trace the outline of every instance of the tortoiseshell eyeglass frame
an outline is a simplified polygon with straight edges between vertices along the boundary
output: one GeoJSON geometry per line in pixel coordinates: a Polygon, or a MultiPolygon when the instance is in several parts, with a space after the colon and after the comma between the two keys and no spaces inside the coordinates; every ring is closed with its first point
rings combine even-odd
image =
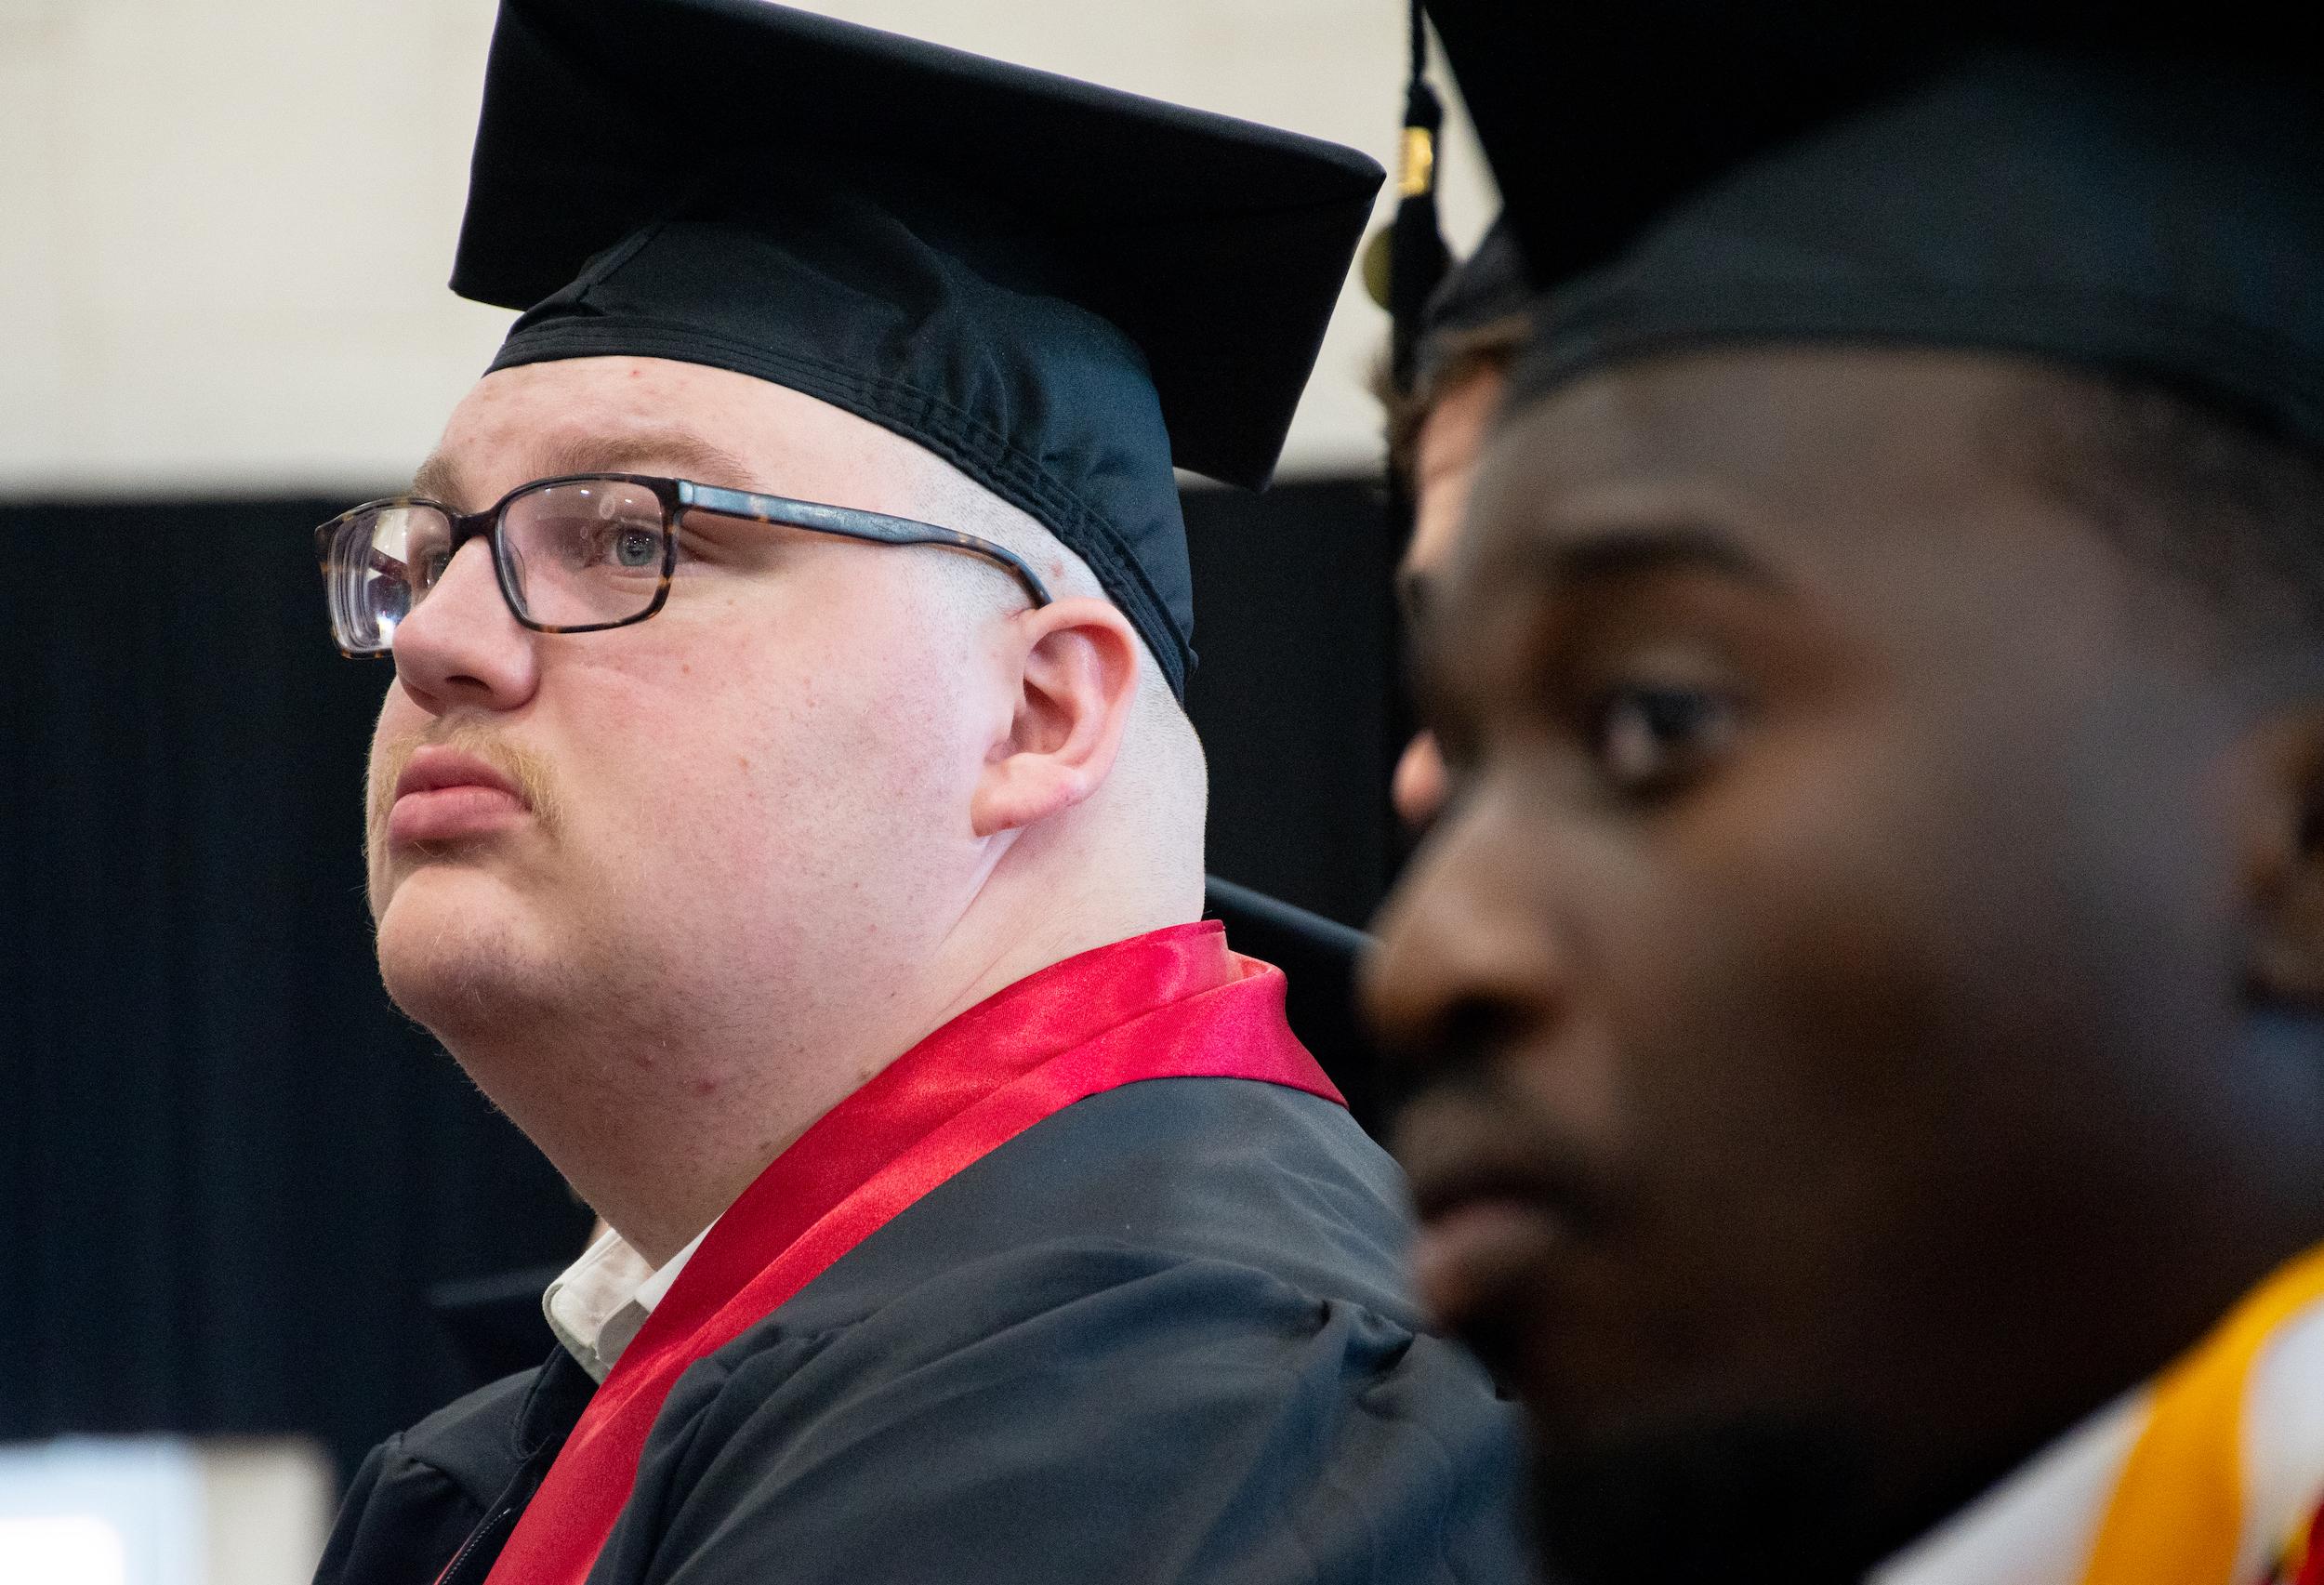
{"type": "MultiPolygon", "coordinates": [[[[387,509],[426,508],[441,513],[449,523],[449,556],[478,535],[487,536],[499,589],[513,618],[525,628],[541,633],[570,634],[607,630],[645,621],[665,608],[678,560],[680,514],[689,509],[859,540],[900,546],[931,545],[968,552],[996,563],[1016,579],[1037,610],[1052,602],[1052,597],[1034,569],[1017,554],[992,541],[930,523],[865,510],[708,485],[687,480],[626,473],[593,473],[558,476],[527,482],[482,512],[464,514],[433,498],[407,495],[363,503],[317,527],[316,549],[328,600],[334,606],[335,548],[340,530],[356,518],[387,509]],[[553,486],[619,482],[647,488],[661,504],[662,565],[651,602],[635,614],[610,621],[575,625],[547,624],[531,618],[522,609],[500,531],[508,508],[525,496],[553,486]]],[[[342,640],[337,646],[350,659],[390,655],[392,643],[350,650],[342,640]]],[[[341,640],[334,614],[334,641],[341,640]]]]}

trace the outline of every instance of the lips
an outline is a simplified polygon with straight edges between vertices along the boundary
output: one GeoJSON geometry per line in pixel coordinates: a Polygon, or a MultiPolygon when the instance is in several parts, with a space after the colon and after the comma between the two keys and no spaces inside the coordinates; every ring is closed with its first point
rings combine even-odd
{"type": "Polygon", "coordinates": [[[387,825],[389,841],[399,845],[449,842],[489,835],[529,818],[531,809],[514,781],[481,759],[459,751],[430,746],[416,750],[396,780],[387,825]]]}
{"type": "Polygon", "coordinates": [[[1408,1109],[1397,1130],[1397,1153],[1406,1167],[1421,1227],[1411,1256],[1420,1297],[1440,1323],[1467,1341],[1499,1373],[1515,1363],[1510,1356],[1555,1268],[1569,1257],[1583,1223],[1580,1195],[1554,1149],[1525,1136],[1504,1108],[1475,1100],[1424,1097],[1408,1109]]]}
{"type": "Polygon", "coordinates": [[[1411,1253],[1416,1286],[1425,1305],[1441,1325],[1471,1342],[1500,1374],[1507,1375],[1512,1363],[1497,1356],[1507,1351],[1495,1344],[1521,1334],[1542,1275],[1570,1241],[1568,1223],[1543,1207],[1510,1199],[1466,1200],[1424,1224],[1411,1253]]]}

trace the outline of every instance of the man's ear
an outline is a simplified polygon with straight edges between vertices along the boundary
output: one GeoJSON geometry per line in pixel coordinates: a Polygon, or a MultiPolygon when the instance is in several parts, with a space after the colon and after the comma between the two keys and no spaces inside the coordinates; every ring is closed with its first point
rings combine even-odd
{"type": "Polygon", "coordinates": [[[1139,641],[1123,614],[1106,601],[1077,596],[1022,614],[1011,626],[1010,661],[1020,682],[1007,735],[992,746],[971,803],[971,826],[979,838],[1027,826],[1080,804],[1103,785],[1115,761],[1138,686],[1139,641]]]}
{"type": "Polygon", "coordinates": [[[2252,927],[2246,982],[2256,999],[2290,1010],[2324,1014],[2324,711],[2310,711],[2269,725],[2259,737],[2250,825],[2246,833],[2246,865],[2252,927]]]}

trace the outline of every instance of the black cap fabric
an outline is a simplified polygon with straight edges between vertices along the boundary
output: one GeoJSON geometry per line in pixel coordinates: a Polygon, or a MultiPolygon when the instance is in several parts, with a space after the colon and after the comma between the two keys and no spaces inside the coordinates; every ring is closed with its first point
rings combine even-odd
{"type": "Polygon", "coordinates": [[[1607,362],[1692,343],[1764,340],[1938,345],[2018,352],[2110,372],[2133,372],[2206,394],[2310,446],[2324,436],[2324,137],[2312,47],[2287,48],[2270,16],[2240,14],[2240,0],[2162,17],[2034,2],[1994,15],[1907,6],[1842,16],[1821,7],[1742,9],[1662,0],[1562,41],[1552,69],[1521,85],[1508,63],[1537,39],[1538,18],[1475,0],[1441,0],[1433,7],[1538,283],[1552,287],[1516,382],[1519,401],[1607,362]],[[1574,115],[1609,114],[1608,126],[1576,127],[1574,115]],[[1612,137],[1643,128],[1635,148],[1616,151],[1612,137]]]}
{"type": "Polygon", "coordinates": [[[1085,561],[1142,635],[1180,695],[1193,663],[1191,580],[1172,465],[1253,488],[1270,476],[1382,172],[1355,151],[751,0],[504,0],[493,46],[453,288],[469,298],[525,310],[492,366],[614,353],[662,357],[734,369],[828,401],[920,443],[1041,522],[1085,561]]]}
{"type": "Polygon", "coordinates": [[[2148,376],[2199,395],[2312,448],[2324,449],[2324,123],[2311,96],[2270,90],[2243,76],[2185,75],[2014,54],[1969,66],[1919,94],[1758,164],[1680,206],[1618,263],[1551,297],[1514,384],[1519,401],[1608,363],[1683,345],[1758,341],[1934,345],[2021,353],[2101,372],[2148,376]]]}

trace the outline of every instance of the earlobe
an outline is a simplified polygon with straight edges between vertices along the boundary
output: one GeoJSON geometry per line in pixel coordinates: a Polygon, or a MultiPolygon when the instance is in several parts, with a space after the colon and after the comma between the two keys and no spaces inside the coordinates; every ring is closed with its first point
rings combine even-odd
{"type": "Polygon", "coordinates": [[[2246,866],[2253,924],[2246,980],[2256,999],[2288,1010],[2324,1014],[2324,712],[2303,716],[2271,728],[2263,739],[2246,866]]]}
{"type": "Polygon", "coordinates": [[[1137,641],[1121,613],[1103,600],[1077,598],[1054,602],[1020,617],[1013,658],[1018,689],[1006,736],[995,744],[971,799],[971,828],[980,839],[1030,826],[1082,804],[1102,786],[1116,759],[1138,682],[1137,641]]]}

